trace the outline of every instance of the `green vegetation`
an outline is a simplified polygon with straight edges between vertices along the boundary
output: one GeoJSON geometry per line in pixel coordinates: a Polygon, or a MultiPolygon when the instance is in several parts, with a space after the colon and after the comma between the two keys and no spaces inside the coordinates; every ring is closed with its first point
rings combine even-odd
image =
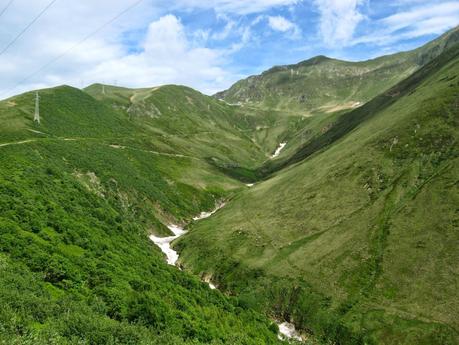
{"type": "MultiPolygon", "coordinates": [[[[271,171],[276,170],[279,165],[277,161],[282,161],[287,166],[286,160],[292,156],[310,141],[337,126],[338,119],[344,113],[357,109],[402,81],[430,61],[459,42],[459,29],[455,28],[429,43],[415,50],[384,56],[371,60],[359,62],[347,62],[320,56],[292,65],[275,67],[257,76],[253,76],[238,82],[229,89],[214,96],[229,103],[238,104],[235,108],[246,114],[250,114],[250,120],[253,140],[271,154],[281,141],[288,143],[273,167],[269,161],[265,162],[261,175],[251,167],[247,166],[252,172],[243,174],[260,178],[271,171]]],[[[232,172],[232,176],[241,176],[232,172]]]]}
{"type": "MultiPolygon", "coordinates": [[[[240,188],[241,184],[225,176],[192,151],[186,151],[192,146],[178,145],[187,133],[169,134],[158,139],[144,121],[131,121],[126,113],[73,88],[61,87],[40,91],[42,123],[39,127],[32,123],[33,94],[28,93],[0,103],[2,124],[5,119],[9,125],[1,131],[2,145],[0,163],[0,344],[244,344],[277,343],[277,326],[264,316],[248,309],[236,299],[211,290],[197,278],[166,265],[162,252],[148,240],[148,233],[168,234],[169,230],[163,225],[171,222],[184,223],[201,211],[213,208],[217,200],[240,188]],[[168,142],[175,144],[162,151],[168,142]]],[[[217,157],[221,154],[218,148],[204,149],[217,157]]],[[[247,140],[228,135],[229,140],[247,140]]],[[[234,149],[245,149],[241,144],[234,149]]]]}
{"type": "Polygon", "coordinates": [[[271,319],[288,320],[310,335],[307,344],[459,344],[458,272],[458,154],[459,60],[458,29],[416,50],[353,64],[320,56],[294,66],[276,67],[258,77],[251,77],[219,95],[232,105],[183,86],[169,85],[154,88],[132,89],[96,84],[82,90],[64,86],[40,91],[41,125],[33,123],[35,93],[26,93],[0,102],[0,344],[278,344],[277,327],[271,319]],[[188,224],[190,232],[175,242],[184,271],[167,265],[160,250],[148,240],[148,234],[170,235],[167,224],[188,224]],[[193,217],[224,199],[227,206],[208,219],[194,223],[193,217]],[[278,159],[269,158],[280,142],[289,142],[278,159]],[[221,291],[212,290],[198,278],[211,278],[221,291]],[[243,183],[256,182],[250,189],[243,183]]]}
{"type": "Polygon", "coordinates": [[[258,75],[239,81],[228,90],[219,93],[215,96],[231,103],[238,103],[266,108],[295,112],[302,116],[312,115],[323,112],[328,113],[343,109],[350,109],[370,100],[374,97],[393,86],[436,57],[459,41],[459,30],[455,28],[437,39],[415,50],[385,56],[362,62],[349,62],[318,56],[294,65],[280,66],[275,67],[258,75]]]}
{"type": "Polygon", "coordinates": [[[238,195],[220,212],[211,218],[193,225],[192,231],[177,242],[186,269],[197,274],[211,276],[221,288],[237,295],[247,306],[288,319],[318,336],[344,344],[457,344],[459,340],[459,310],[457,306],[459,277],[457,270],[458,254],[457,212],[459,163],[458,159],[459,49],[457,44],[411,76],[358,109],[340,115],[329,129],[313,137],[294,154],[264,166],[259,174],[272,173],[271,177],[238,195]]]}

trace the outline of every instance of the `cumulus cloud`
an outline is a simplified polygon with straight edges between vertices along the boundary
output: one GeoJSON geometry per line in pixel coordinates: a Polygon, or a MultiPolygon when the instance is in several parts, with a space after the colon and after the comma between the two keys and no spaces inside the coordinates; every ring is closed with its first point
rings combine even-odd
{"type": "Polygon", "coordinates": [[[274,30],[284,32],[288,31],[294,28],[294,24],[285,18],[281,16],[270,16],[268,19],[270,27],[274,30]]]}
{"type": "MultiPolygon", "coordinates": [[[[128,16],[100,34],[95,36],[73,50],[68,50],[78,41],[114,14],[84,16],[88,6],[75,4],[73,10],[83,15],[70,18],[63,13],[63,8],[56,7],[21,40],[0,58],[0,72],[3,77],[0,81],[0,90],[3,98],[22,91],[62,84],[68,84],[80,87],[96,82],[117,83],[124,86],[143,87],[169,83],[186,84],[207,93],[212,93],[230,85],[236,78],[225,71],[223,53],[218,50],[206,48],[198,45],[186,35],[184,26],[177,17],[170,15],[163,16],[148,25],[142,12],[147,12],[145,7],[137,9],[135,20],[137,24],[133,24],[128,16]],[[143,43],[138,47],[138,42],[142,36],[134,37],[134,43],[122,41],[130,37],[126,32],[140,30],[143,25],[148,27],[143,43]],[[46,65],[50,60],[54,62],[16,88],[14,86],[42,66],[46,65]],[[70,21],[74,21],[73,25],[68,25],[64,18],[70,21]],[[52,18],[57,18],[53,24],[48,21],[52,18]],[[54,61],[58,55],[62,58],[54,61]],[[127,19],[129,26],[125,26],[127,19]],[[63,51],[69,54],[62,55],[63,51]]],[[[0,41],[6,41],[27,22],[18,17],[5,20],[12,26],[0,25],[0,41]]],[[[40,6],[30,6],[34,9],[21,8],[19,12],[23,14],[27,20],[40,6]]],[[[118,10],[124,6],[111,2],[111,6],[118,10]]],[[[92,8],[91,14],[98,12],[92,8]]]]}
{"type": "MultiPolygon", "coordinates": [[[[240,76],[231,74],[226,68],[229,57],[246,46],[253,36],[250,26],[240,28],[232,17],[241,15],[259,13],[276,7],[295,4],[299,0],[215,0],[211,1],[185,0],[168,1],[164,0],[144,1],[76,48],[69,50],[76,43],[135,1],[117,0],[103,0],[95,1],[84,0],[69,2],[56,2],[45,15],[0,58],[0,92],[2,98],[20,92],[35,88],[48,87],[63,83],[80,87],[95,82],[116,83],[128,86],[137,87],[166,83],[186,84],[208,93],[227,87],[240,76]],[[178,17],[166,14],[176,11],[192,11],[200,9],[213,10],[220,16],[226,16],[227,24],[220,33],[203,27],[187,31],[178,17]],[[224,50],[206,48],[209,40],[222,40],[231,39],[224,50]],[[18,82],[46,65],[45,69],[41,70],[16,88],[18,82]]],[[[0,42],[9,42],[50,0],[17,0],[0,19],[0,42]]]]}
{"type": "Polygon", "coordinates": [[[208,93],[212,93],[220,89],[232,77],[221,67],[222,59],[222,52],[202,47],[195,47],[186,35],[184,26],[175,15],[166,15],[150,24],[141,51],[100,61],[97,65],[82,74],[85,79],[94,81],[109,80],[114,77],[123,85],[141,87],[164,84],[184,84],[192,86],[208,93]]]}
{"type": "Polygon", "coordinates": [[[346,46],[352,39],[357,26],[364,19],[364,15],[360,12],[359,7],[363,2],[363,0],[315,0],[314,2],[320,14],[319,29],[320,33],[325,45],[332,47],[337,47],[346,46]]]}
{"type": "Polygon", "coordinates": [[[301,31],[299,27],[295,24],[284,17],[282,16],[269,16],[268,19],[268,23],[272,30],[281,32],[286,33],[290,33],[290,37],[296,39],[300,38],[301,32],[301,31]]]}

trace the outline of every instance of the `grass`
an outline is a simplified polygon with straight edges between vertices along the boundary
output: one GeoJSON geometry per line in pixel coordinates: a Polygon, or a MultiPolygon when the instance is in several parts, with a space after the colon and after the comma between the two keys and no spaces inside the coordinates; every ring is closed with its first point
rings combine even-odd
{"type": "MultiPolygon", "coordinates": [[[[220,173],[214,166],[207,163],[204,157],[224,155],[220,147],[198,149],[197,142],[185,145],[188,133],[175,133],[163,127],[164,136],[153,136],[152,123],[145,119],[131,118],[121,109],[115,108],[79,90],[68,87],[40,90],[42,121],[40,127],[32,122],[33,100],[32,93],[23,94],[0,104],[0,118],[9,124],[1,131],[1,143],[9,142],[13,145],[0,147],[0,271],[0,344],[7,344],[243,344],[278,343],[277,326],[264,316],[240,304],[237,299],[211,290],[197,278],[167,265],[160,250],[148,240],[149,233],[168,234],[169,230],[163,225],[171,222],[184,224],[201,211],[212,209],[217,201],[241,188],[242,184],[220,173]],[[22,144],[13,143],[28,140],[22,144]]],[[[246,138],[233,129],[226,137],[229,142],[245,142],[246,138]]],[[[260,151],[256,148],[241,158],[244,165],[256,160],[260,151]]],[[[236,150],[244,150],[244,145],[234,145],[236,150]]]]}
{"type": "Polygon", "coordinates": [[[213,292],[197,279],[166,265],[160,252],[147,239],[147,230],[161,224],[150,209],[139,202],[148,203],[154,200],[169,214],[178,217],[194,213],[212,200],[202,191],[184,189],[179,185],[166,192],[160,180],[155,183],[152,177],[157,173],[144,167],[135,169],[135,161],[124,170],[116,166],[116,157],[95,147],[90,147],[92,168],[99,175],[105,198],[100,197],[80,183],[74,176],[74,167],[84,171],[87,154],[82,144],[36,143],[26,150],[19,145],[2,149],[0,224],[1,251],[5,264],[1,277],[0,299],[2,304],[0,342],[73,344],[79,342],[95,344],[118,343],[164,343],[186,343],[190,341],[219,343],[233,339],[235,343],[276,343],[276,334],[267,319],[239,306],[236,299],[229,299],[217,292],[213,292]],[[150,174],[149,184],[142,184],[140,172],[150,174]],[[137,204],[132,198],[132,190],[143,191],[143,195],[136,195],[137,204]],[[182,199],[189,202],[191,206],[178,208],[182,199]],[[123,193],[132,202],[127,205],[122,199],[123,193]],[[123,171],[129,172],[130,179],[124,180],[123,171]],[[97,154],[104,158],[99,168],[97,154]],[[179,199],[169,202],[175,196],[179,199]]]}
{"type": "Polygon", "coordinates": [[[231,103],[241,103],[245,105],[254,105],[270,109],[295,111],[301,115],[314,114],[322,110],[346,107],[350,108],[357,102],[364,103],[393,86],[458,42],[458,31],[456,27],[437,39],[417,49],[411,51],[389,55],[366,61],[358,62],[348,62],[320,56],[292,65],[274,67],[260,75],[250,77],[234,84],[230,89],[217,94],[217,98],[222,98],[231,103]]]}
{"type": "Polygon", "coordinates": [[[223,210],[210,219],[194,225],[191,232],[180,240],[177,245],[188,270],[200,274],[209,274],[225,289],[238,295],[252,307],[292,319],[299,327],[341,343],[414,344],[454,344],[458,342],[459,310],[456,305],[458,276],[453,267],[459,258],[455,249],[458,239],[455,229],[457,194],[458,154],[457,150],[458,130],[457,105],[459,90],[459,50],[457,46],[439,57],[409,78],[361,108],[339,116],[330,130],[315,137],[288,160],[271,163],[274,172],[271,177],[234,198],[223,210]]]}
{"type": "Polygon", "coordinates": [[[292,66],[275,68],[257,77],[241,82],[225,94],[228,101],[250,100],[234,106],[182,86],[170,85],[154,88],[132,89],[96,84],[82,91],[66,86],[40,91],[42,124],[33,123],[34,93],[24,93],[0,103],[0,232],[0,344],[279,344],[274,318],[289,321],[313,336],[306,343],[367,344],[454,344],[458,343],[457,270],[457,212],[459,64],[456,29],[438,39],[418,50],[360,63],[351,63],[320,57],[292,66]],[[166,265],[161,251],[148,240],[148,234],[170,235],[166,224],[189,224],[190,232],[176,243],[185,272],[166,265]],[[210,210],[223,198],[228,204],[209,219],[194,223],[191,218],[203,210],[210,210]],[[198,277],[211,277],[223,292],[210,290],[198,277]],[[281,141],[289,143],[277,160],[269,158],[281,141]],[[366,103],[353,110],[355,101],[366,103]],[[242,183],[256,182],[255,186],[248,188],[242,183]]]}

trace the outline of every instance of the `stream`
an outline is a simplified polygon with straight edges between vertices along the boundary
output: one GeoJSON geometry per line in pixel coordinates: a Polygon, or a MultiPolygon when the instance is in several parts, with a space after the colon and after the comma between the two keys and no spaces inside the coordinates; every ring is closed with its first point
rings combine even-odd
{"type": "MultiPolygon", "coordinates": [[[[174,235],[165,237],[159,237],[152,235],[149,236],[150,240],[154,242],[166,256],[168,265],[176,266],[179,256],[179,255],[171,246],[171,242],[187,233],[185,229],[175,224],[171,224],[167,226],[174,235]]],[[[303,339],[296,330],[293,324],[286,322],[282,322],[275,321],[279,328],[278,338],[281,340],[288,340],[292,339],[302,341],[303,339]]],[[[195,222],[209,217],[225,206],[225,203],[220,203],[215,209],[209,212],[202,212],[197,216],[192,218],[195,222]]],[[[218,287],[211,283],[210,278],[205,278],[204,281],[208,284],[210,289],[214,290],[218,287]]]]}
{"type": "MultiPolygon", "coordinates": [[[[171,248],[171,242],[188,232],[183,228],[179,226],[174,224],[166,225],[174,235],[166,237],[159,237],[152,235],[149,236],[150,240],[154,242],[161,250],[166,256],[168,264],[176,266],[177,261],[179,257],[178,253],[171,248]]],[[[225,203],[220,203],[213,211],[207,212],[202,212],[197,216],[192,219],[195,221],[201,220],[211,216],[220,209],[225,206],[225,203]]],[[[209,285],[211,284],[209,281],[209,285]]]]}

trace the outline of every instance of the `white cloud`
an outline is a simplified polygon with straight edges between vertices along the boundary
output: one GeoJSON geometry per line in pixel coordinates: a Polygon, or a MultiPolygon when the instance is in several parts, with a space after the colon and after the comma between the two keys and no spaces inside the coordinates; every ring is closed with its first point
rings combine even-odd
{"type": "Polygon", "coordinates": [[[278,31],[285,32],[293,29],[295,26],[294,24],[285,18],[281,16],[269,16],[268,19],[269,24],[272,29],[278,31]]]}
{"type": "Polygon", "coordinates": [[[407,11],[403,11],[390,16],[383,19],[382,22],[386,27],[388,31],[393,32],[403,29],[412,28],[420,32],[420,36],[424,32],[437,34],[443,32],[446,28],[459,24],[459,2],[444,2],[446,3],[430,4],[428,6],[416,7],[407,11]]]}
{"type": "Polygon", "coordinates": [[[235,53],[239,51],[245,47],[254,39],[252,31],[250,26],[244,26],[239,29],[240,40],[236,42],[231,44],[229,48],[224,51],[226,55],[230,55],[235,53]]]}
{"type": "Polygon", "coordinates": [[[105,80],[115,77],[122,85],[139,87],[173,83],[189,85],[208,93],[216,92],[230,81],[231,76],[221,67],[223,55],[221,51],[200,47],[195,47],[188,39],[183,25],[178,18],[173,15],[166,15],[150,24],[143,46],[143,50],[139,53],[128,54],[120,57],[116,57],[102,61],[84,74],[85,78],[95,81],[105,80]]]}
{"type": "MultiPolygon", "coordinates": [[[[58,2],[14,45],[4,55],[0,56],[0,93],[2,98],[27,90],[64,84],[82,87],[94,82],[117,83],[124,86],[145,87],[168,83],[186,84],[207,93],[211,93],[227,87],[238,78],[225,70],[226,60],[225,52],[204,47],[209,34],[204,31],[187,32],[178,18],[168,15],[161,17],[157,14],[161,11],[146,3],[130,11],[92,38],[52,63],[48,67],[15,88],[20,81],[65,52],[77,42],[127,7],[125,0],[101,0],[95,3],[87,1],[64,3],[58,2]],[[160,18],[148,24],[148,20],[153,17],[160,18]],[[149,28],[145,35],[145,27],[149,28]]],[[[47,4],[49,0],[38,0],[31,3],[27,0],[16,0],[9,13],[0,18],[0,42],[8,42],[18,32],[47,4]]]]}
{"type": "Polygon", "coordinates": [[[352,40],[356,27],[364,18],[363,14],[359,11],[359,7],[363,2],[363,0],[315,0],[314,2],[319,11],[320,15],[319,30],[325,45],[331,47],[338,47],[345,46],[352,40]]]}
{"type": "Polygon", "coordinates": [[[269,16],[268,19],[268,23],[272,30],[273,30],[285,33],[290,33],[290,37],[294,39],[298,39],[301,35],[301,31],[299,27],[295,24],[284,17],[280,16],[269,16]]]}
{"type": "Polygon", "coordinates": [[[300,2],[303,0],[215,0],[211,1],[207,0],[176,0],[175,3],[177,7],[184,8],[196,8],[213,9],[218,12],[227,13],[232,13],[244,15],[245,14],[260,13],[275,7],[292,5],[300,2]]]}
{"type": "Polygon", "coordinates": [[[402,0],[398,3],[400,7],[398,12],[382,19],[375,23],[378,27],[366,35],[354,39],[352,44],[374,44],[384,46],[391,45],[400,41],[413,39],[428,35],[438,35],[458,25],[459,21],[459,3],[449,1],[441,3],[437,3],[437,1],[428,1],[424,0],[422,6],[411,7],[407,7],[407,3],[416,5],[422,2],[415,0],[402,0]]]}
{"type": "Polygon", "coordinates": [[[236,26],[236,22],[232,20],[228,20],[225,26],[222,31],[213,33],[212,35],[212,39],[217,40],[223,40],[227,38],[232,33],[236,26]]]}

